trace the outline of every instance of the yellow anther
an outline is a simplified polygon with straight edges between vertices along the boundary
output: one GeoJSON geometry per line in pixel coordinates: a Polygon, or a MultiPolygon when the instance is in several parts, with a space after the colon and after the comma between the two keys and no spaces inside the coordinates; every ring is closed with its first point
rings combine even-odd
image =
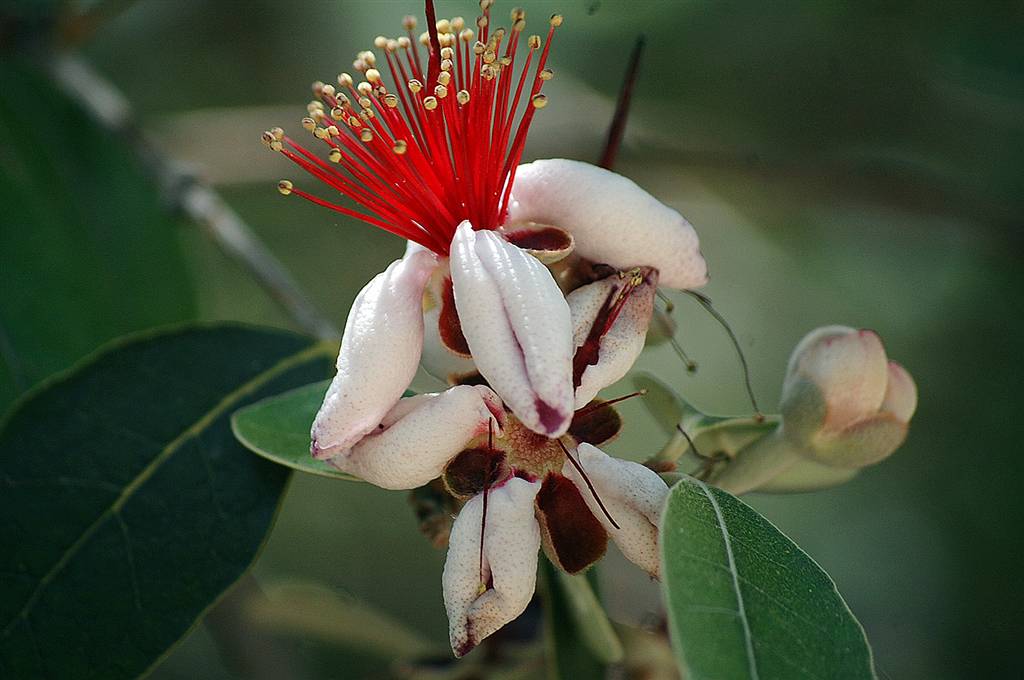
{"type": "Polygon", "coordinates": [[[356,128],[363,126],[359,118],[353,115],[348,118],[347,123],[349,127],[356,128]]]}
{"type": "Polygon", "coordinates": [[[413,30],[417,25],[417,18],[411,15],[406,15],[402,21],[403,27],[407,30],[413,30]]]}
{"type": "Polygon", "coordinates": [[[402,36],[397,39],[398,46],[402,49],[407,49],[411,46],[411,42],[409,38],[404,36],[402,36]]]}
{"type": "Polygon", "coordinates": [[[344,109],[341,106],[332,108],[331,113],[331,117],[335,120],[343,120],[346,114],[344,109]]]}
{"type": "Polygon", "coordinates": [[[302,127],[308,131],[313,131],[316,127],[316,121],[310,117],[306,117],[301,120],[302,127]]]}
{"type": "Polygon", "coordinates": [[[342,156],[340,149],[336,147],[332,147],[328,155],[330,161],[334,163],[340,163],[342,156]]]}
{"type": "Polygon", "coordinates": [[[451,78],[451,73],[447,71],[443,71],[438,74],[438,80],[439,84],[447,86],[450,82],[451,78]]]}
{"type": "Polygon", "coordinates": [[[550,18],[549,22],[552,27],[558,27],[562,25],[564,19],[562,15],[558,14],[553,14],[550,18]]]}
{"type": "Polygon", "coordinates": [[[422,45],[426,46],[430,46],[430,35],[426,32],[422,32],[419,37],[419,41],[422,45]]]}
{"type": "Polygon", "coordinates": [[[457,93],[457,100],[460,105],[466,105],[470,100],[470,94],[467,90],[463,89],[457,93]]]}
{"type": "Polygon", "coordinates": [[[325,84],[321,81],[316,81],[310,86],[315,96],[319,97],[322,93],[325,84]]]}
{"type": "Polygon", "coordinates": [[[478,18],[476,23],[479,29],[483,29],[483,28],[487,27],[489,22],[487,16],[482,16],[478,18]]]}
{"type": "Polygon", "coordinates": [[[330,136],[335,137],[340,136],[340,131],[338,127],[334,125],[329,125],[326,129],[330,136]]]}
{"type": "Polygon", "coordinates": [[[272,127],[269,132],[273,135],[276,140],[282,140],[284,136],[284,130],[280,127],[272,127]]]}
{"type": "Polygon", "coordinates": [[[379,34],[374,40],[374,46],[379,49],[385,49],[389,40],[384,36],[379,34]]]}
{"type": "Polygon", "coordinates": [[[265,145],[269,147],[272,142],[276,141],[272,133],[269,130],[262,133],[261,138],[261,142],[265,145]]]}
{"type": "Polygon", "coordinates": [[[483,60],[485,64],[490,64],[494,62],[496,58],[495,52],[489,49],[483,53],[483,60]]]}
{"type": "Polygon", "coordinates": [[[356,89],[359,93],[365,97],[371,95],[373,88],[369,82],[364,81],[359,83],[356,89]]]}
{"type": "Polygon", "coordinates": [[[372,141],[374,136],[372,130],[365,128],[358,134],[362,142],[368,143],[372,141]]]}
{"type": "Polygon", "coordinates": [[[421,82],[417,79],[413,79],[408,82],[408,86],[411,92],[418,93],[422,90],[423,86],[421,82]]]}
{"type": "Polygon", "coordinates": [[[503,67],[509,67],[512,63],[512,58],[507,56],[502,56],[497,62],[503,67]]]}
{"type": "Polygon", "coordinates": [[[366,78],[369,83],[379,83],[381,80],[380,72],[376,69],[369,69],[365,75],[366,78]]]}
{"type": "Polygon", "coordinates": [[[443,99],[447,97],[448,93],[448,89],[442,84],[438,84],[434,89],[435,96],[439,99],[443,99]]]}
{"type": "Polygon", "coordinates": [[[438,104],[438,100],[433,96],[429,96],[425,98],[423,103],[425,108],[428,110],[433,110],[437,108],[438,104]]]}
{"type": "Polygon", "coordinates": [[[376,60],[375,56],[373,52],[367,50],[359,53],[357,58],[362,61],[366,63],[370,67],[374,67],[376,64],[376,60]]]}
{"type": "Polygon", "coordinates": [[[550,81],[554,76],[553,70],[545,68],[541,71],[539,75],[540,79],[544,81],[550,81]]]}
{"type": "Polygon", "coordinates": [[[474,40],[475,34],[471,29],[465,29],[459,34],[462,41],[468,44],[474,40]]]}
{"type": "Polygon", "coordinates": [[[288,180],[280,180],[278,183],[278,190],[280,194],[286,196],[292,193],[293,187],[293,183],[288,180]]]}
{"type": "Polygon", "coordinates": [[[541,44],[541,39],[539,35],[531,35],[528,39],[528,45],[530,49],[538,49],[541,44]]]}
{"type": "Polygon", "coordinates": [[[395,108],[399,105],[399,100],[397,96],[393,94],[386,94],[383,99],[386,105],[390,108],[395,108]]]}
{"type": "Polygon", "coordinates": [[[398,155],[402,155],[406,153],[408,146],[406,141],[402,140],[396,140],[392,148],[394,153],[398,155]]]}
{"type": "Polygon", "coordinates": [[[482,11],[486,11],[490,9],[493,5],[495,0],[480,0],[479,4],[482,11]]]}
{"type": "Polygon", "coordinates": [[[449,33],[451,30],[451,22],[447,19],[441,19],[436,21],[435,25],[438,33],[441,34],[449,33]]]}
{"type": "Polygon", "coordinates": [[[514,7],[510,13],[510,17],[511,21],[515,22],[525,20],[526,16],[526,13],[524,9],[520,7],[514,7]]]}
{"type": "Polygon", "coordinates": [[[347,73],[342,73],[337,77],[337,81],[339,85],[345,88],[351,87],[353,83],[352,77],[347,73]]]}
{"type": "Polygon", "coordinates": [[[375,112],[371,109],[365,109],[360,112],[360,116],[364,121],[369,122],[369,120],[375,117],[375,112]]]}
{"type": "Polygon", "coordinates": [[[452,60],[448,58],[442,60],[440,65],[441,71],[445,71],[445,72],[449,71],[453,68],[454,64],[452,60]]]}
{"type": "Polygon", "coordinates": [[[536,94],[531,100],[532,105],[537,109],[541,109],[545,107],[548,103],[548,99],[546,95],[542,94],[536,94]]]}
{"type": "MultiPolygon", "coordinates": [[[[454,59],[455,51],[450,47],[446,47],[441,49],[440,55],[443,60],[450,60],[454,59]]],[[[443,64],[441,68],[444,68],[443,64]]]]}
{"type": "Polygon", "coordinates": [[[369,98],[365,97],[361,97],[358,102],[361,108],[366,109],[370,109],[372,106],[372,102],[369,98]]]}
{"type": "Polygon", "coordinates": [[[385,49],[389,52],[395,52],[399,47],[399,41],[394,39],[388,39],[385,49]]]}
{"type": "Polygon", "coordinates": [[[326,128],[316,127],[313,131],[314,136],[318,139],[322,140],[327,138],[328,134],[326,128]]]}
{"type": "Polygon", "coordinates": [[[525,19],[521,19],[516,21],[512,24],[512,31],[516,33],[521,33],[524,29],[525,31],[526,23],[525,19]]]}
{"type": "Polygon", "coordinates": [[[315,111],[324,111],[324,103],[318,100],[312,100],[307,105],[307,111],[311,114],[315,111]]]}
{"type": "Polygon", "coordinates": [[[473,48],[474,54],[479,55],[483,53],[486,48],[485,44],[479,41],[475,41],[473,48]]]}
{"type": "Polygon", "coordinates": [[[451,19],[451,27],[454,32],[458,32],[462,31],[465,25],[465,21],[463,17],[458,16],[451,19]]]}

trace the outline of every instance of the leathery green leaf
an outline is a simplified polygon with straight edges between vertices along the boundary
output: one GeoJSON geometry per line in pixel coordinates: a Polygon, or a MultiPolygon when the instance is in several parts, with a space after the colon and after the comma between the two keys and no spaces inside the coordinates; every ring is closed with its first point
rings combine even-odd
{"type": "Polygon", "coordinates": [[[665,508],[661,532],[663,591],[667,604],[671,638],[683,675],[691,680],[714,678],[718,680],[781,680],[799,677],[857,679],[875,677],[871,652],[862,629],[828,576],[809,556],[756,511],[729,494],[689,477],[674,485],[665,508]]]}
{"type": "Polygon", "coordinates": [[[27,394],[15,405],[0,434],[0,512],[7,520],[0,524],[0,572],[0,676],[43,678],[132,678],[153,665],[251,564],[271,525],[288,478],[288,470],[249,454],[232,436],[228,417],[241,405],[330,374],[333,348],[290,333],[233,326],[221,326],[163,331],[120,342],[27,394]]]}
{"type": "Polygon", "coordinates": [[[342,472],[326,462],[314,459],[310,454],[310,427],[331,381],[327,380],[300,387],[279,395],[272,396],[244,408],[233,415],[231,422],[236,439],[251,451],[274,462],[302,472],[346,480],[359,481],[356,477],[342,472]]]}

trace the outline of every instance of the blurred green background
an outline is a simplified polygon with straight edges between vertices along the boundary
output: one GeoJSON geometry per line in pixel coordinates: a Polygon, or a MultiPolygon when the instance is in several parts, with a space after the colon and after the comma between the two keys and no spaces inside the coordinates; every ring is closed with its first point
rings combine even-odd
{"type": "MultiPolygon", "coordinates": [[[[1020,356],[1024,343],[1024,238],[1024,3],[698,2],[587,0],[519,0],[537,33],[555,9],[566,16],[551,59],[550,105],[538,116],[525,156],[597,160],[632,41],[642,32],[648,41],[619,170],[686,215],[699,231],[713,277],[707,291],[737,331],[752,367],[754,387],[766,410],[776,405],[788,353],[807,330],[832,322],[875,329],[918,382],[921,402],[907,443],[894,457],[839,489],[800,496],[747,498],[828,570],[866,629],[882,678],[1021,677],[1024,593],[1019,586],[1024,522],[1020,356]]],[[[403,243],[381,232],[276,193],[280,176],[312,184],[259,144],[259,133],[274,124],[297,130],[313,79],[330,80],[379,34],[398,34],[402,15],[423,12],[417,1],[140,0],[109,3],[114,11],[81,46],[81,54],[122,90],[166,152],[197,167],[286,264],[323,310],[340,325],[359,287],[402,252],[403,243]]],[[[294,480],[275,530],[254,572],[262,584],[314,580],[396,617],[440,645],[448,635],[439,585],[443,555],[421,537],[404,494],[305,476],[294,480]]],[[[679,339],[702,368],[690,377],[667,347],[651,348],[640,362],[708,412],[747,412],[739,367],[718,326],[693,304],[678,300],[679,339]]],[[[176,228],[202,319],[234,319],[290,328],[289,320],[262,291],[195,226],[181,220],[176,228]]],[[[380,677],[386,661],[310,639],[293,651],[304,677],[380,677]]],[[[153,678],[231,677],[208,629],[200,627],[156,670],[153,678]]],[[[612,559],[601,571],[610,613],[636,622],[656,606],[656,589],[612,559]]],[[[613,450],[640,460],[660,448],[660,434],[636,399],[623,407],[628,428],[613,450]]],[[[32,31],[47,26],[45,6],[24,3],[3,9],[5,45],[39,50],[32,31]]],[[[61,173],[72,186],[91,173],[113,172],[88,154],[65,153],[61,173]]],[[[438,0],[438,15],[476,17],[475,2],[438,0]]],[[[33,290],[3,288],[4,298],[32,299],[33,290]]],[[[158,292],[176,284],[157,271],[150,282],[158,292]]],[[[25,225],[6,218],[0,224],[8,236],[25,225]]],[[[499,2],[494,15],[503,18],[514,3],[499,2]]],[[[61,130],[73,146],[76,130],[61,130]]]]}

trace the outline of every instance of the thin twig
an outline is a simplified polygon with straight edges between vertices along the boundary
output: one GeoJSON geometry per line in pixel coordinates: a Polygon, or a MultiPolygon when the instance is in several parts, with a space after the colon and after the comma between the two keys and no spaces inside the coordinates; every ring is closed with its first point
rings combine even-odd
{"type": "Polygon", "coordinates": [[[60,87],[70,96],[82,104],[101,125],[126,140],[156,180],[170,206],[204,228],[226,255],[241,263],[302,330],[320,339],[336,339],[341,335],[336,326],[319,311],[284,266],[260,240],[253,231],[219,194],[181,163],[163,154],[136,122],[130,105],[118,89],[78,56],[64,55],[55,58],[52,67],[53,76],[60,87]]]}
{"type": "Polygon", "coordinates": [[[599,165],[604,168],[612,170],[624,135],[634,87],[638,74],[640,60],[645,44],[645,37],[641,35],[636,39],[622,84],[616,108],[608,134],[605,147],[599,165]]]}

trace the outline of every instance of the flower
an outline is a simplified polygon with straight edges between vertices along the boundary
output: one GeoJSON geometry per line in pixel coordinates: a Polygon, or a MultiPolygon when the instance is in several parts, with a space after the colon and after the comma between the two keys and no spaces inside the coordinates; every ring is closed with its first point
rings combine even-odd
{"type": "MultiPolygon", "coordinates": [[[[876,332],[839,326],[817,328],[802,339],[790,357],[782,393],[781,418],[763,424],[772,429],[740,436],[741,446],[711,478],[712,483],[732,493],[803,491],[828,487],[848,481],[863,467],[879,462],[893,453],[904,442],[917,402],[917,387],[905,368],[889,360],[876,332]]],[[[749,431],[750,425],[741,419],[737,427],[749,431]]]]}
{"type": "Polygon", "coordinates": [[[476,34],[462,18],[435,20],[432,1],[427,0],[428,31],[416,38],[414,17],[404,19],[405,36],[375,39],[376,52],[360,51],[353,65],[364,81],[342,72],[335,85],[316,82],[303,127],[327,148],[326,160],[276,127],[264,133],[262,141],[351,202],[345,204],[320,198],[282,179],[278,189],[400,236],[410,243],[406,256],[365,287],[350,314],[338,361],[339,369],[312,431],[314,456],[331,457],[350,448],[373,430],[402,394],[418,363],[453,383],[477,371],[528,429],[554,438],[566,432],[575,407],[590,400],[597,384],[629,367],[651,318],[644,302],[630,302],[632,320],[608,334],[618,310],[589,339],[593,350],[603,341],[605,355],[593,352],[582,369],[571,364],[582,323],[563,293],[641,267],[651,296],[657,281],[671,287],[697,287],[706,281],[706,269],[695,232],[686,220],[625,178],[584,163],[556,159],[519,165],[532,117],[548,103],[541,87],[554,76],[546,66],[560,14],[550,17],[547,37],[529,36],[524,47],[525,12],[512,10],[510,30],[491,26],[491,0],[483,0],[476,34]],[[628,325],[634,334],[629,344],[619,335],[628,325]]]}
{"type": "Polygon", "coordinates": [[[522,613],[534,593],[539,548],[552,562],[568,573],[581,573],[604,555],[609,538],[615,541],[624,555],[657,579],[660,570],[657,534],[661,511],[669,486],[651,469],[634,462],[612,458],[587,440],[602,442],[616,435],[620,422],[607,402],[594,402],[576,413],[569,435],[571,448],[561,439],[546,438],[527,430],[509,413],[501,439],[472,444],[447,465],[442,478],[451,494],[466,501],[452,526],[443,578],[443,593],[449,620],[451,646],[458,657],[464,655],[490,634],[522,613]]]}
{"type": "Polygon", "coordinates": [[[888,360],[881,340],[874,331],[837,326],[818,328],[803,338],[791,355],[784,384],[781,407],[783,432],[814,460],[832,466],[856,468],[875,463],[889,456],[905,439],[909,422],[917,406],[917,388],[909,373],[900,364],[888,360]]]}
{"type": "Polygon", "coordinates": [[[628,179],[582,162],[554,159],[519,165],[532,118],[548,103],[541,87],[554,76],[546,64],[560,15],[550,17],[547,37],[530,36],[521,48],[526,13],[513,9],[510,30],[491,27],[491,0],[480,0],[479,36],[460,18],[436,20],[432,0],[426,0],[428,31],[414,38],[415,18],[405,18],[406,36],[374,40],[380,55],[361,51],[353,65],[363,83],[342,72],[336,86],[317,82],[303,127],[327,147],[326,161],[275,127],[263,134],[263,142],[349,201],[344,204],[320,198],[282,179],[279,189],[407,239],[406,253],[360,291],[349,313],[333,379],[311,429],[311,454],[384,489],[413,489],[441,479],[448,494],[463,505],[451,529],[443,586],[453,649],[460,656],[523,611],[533,594],[539,548],[570,574],[583,571],[603,555],[609,538],[653,577],[658,577],[657,522],[667,486],[651,469],[607,456],[596,446],[617,434],[620,423],[609,403],[595,399],[599,391],[625,375],[643,348],[658,285],[688,289],[705,284],[708,272],[692,225],[628,179]],[[441,393],[402,397],[421,363],[451,385],[441,393]]]}

